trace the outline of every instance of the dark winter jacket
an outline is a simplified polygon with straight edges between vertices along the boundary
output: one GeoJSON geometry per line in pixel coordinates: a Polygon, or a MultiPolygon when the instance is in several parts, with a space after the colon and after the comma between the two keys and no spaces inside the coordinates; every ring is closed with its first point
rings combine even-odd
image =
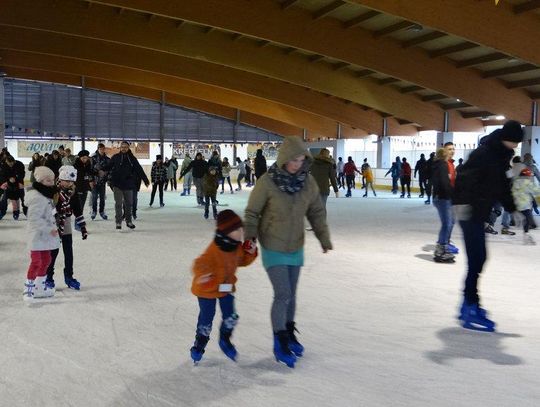
{"type": "Polygon", "coordinates": [[[401,175],[401,166],[402,166],[401,162],[397,161],[393,162],[391,167],[387,172],[385,175],[385,176],[389,174],[394,178],[400,177],[401,175]]]}
{"type": "Polygon", "coordinates": [[[220,157],[219,159],[219,155],[213,155],[208,161],[208,168],[212,167],[216,168],[217,174],[221,179],[222,175],[222,163],[220,157]]]}
{"type": "Polygon", "coordinates": [[[199,160],[195,159],[190,162],[190,163],[182,172],[180,176],[181,179],[186,173],[188,173],[191,169],[192,173],[193,178],[203,178],[204,176],[207,172],[208,166],[208,162],[203,159],[199,160]]]}
{"type": "Polygon", "coordinates": [[[163,183],[167,181],[167,168],[162,162],[159,166],[157,162],[152,163],[151,174],[151,180],[152,184],[157,183],[163,183]]]}
{"type": "Polygon", "coordinates": [[[79,193],[87,192],[92,189],[90,183],[94,181],[94,169],[93,171],[91,160],[89,160],[85,165],[82,161],[78,156],[73,166],[77,171],[77,178],[75,183],[76,187],[76,191],[79,193]]]}
{"type": "Polygon", "coordinates": [[[404,178],[408,178],[410,179],[412,174],[412,170],[410,165],[408,162],[404,162],[401,164],[400,173],[400,177],[404,178]]]}
{"type": "Polygon", "coordinates": [[[24,184],[25,172],[25,167],[23,163],[17,160],[16,160],[11,168],[6,162],[1,166],[0,175],[0,184],[7,182],[11,177],[15,178],[16,183],[20,184],[24,184]]]}
{"type": "Polygon", "coordinates": [[[426,172],[427,166],[427,160],[424,158],[420,158],[417,162],[415,166],[414,173],[415,178],[418,174],[421,180],[425,179],[426,172]]]}
{"type": "Polygon", "coordinates": [[[325,195],[329,195],[330,191],[330,182],[334,191],[334,192],[338,192],[336,175],[336,171],[334,168],[334,163],[332,159],[327,157],[318,156],[315,157],[310,170],[311,174],[315,179],[319,188],[321,194],[325,195]]]}
{"type": "Polygon", "coordinates": [[[58,178],[59,174],[59,170],[62,165],[61,158],[55,159],[54,159],[52,154],[47,157],[47,158],[45,162],[45,166],[46,166],[52,170],[55,175],[55,178],[58,178]]]}
{"type": "Polygon", "coordinates": [[[436,160],[433,164],[433,170],[431,179],[433,187],[433,198],[448,200],[452,199],[453,191],[450,180],[450,176],[448,168],[448,164],[446,160],[440,159],[442,160],[436,160]]]}
{"type": "Polygon", "coordinates": [[[431,156],[426,162],[425,167],[424,178],[425,180],[429,180],[432,178],[433,170],[434,159],[431,156]]]}
{"type": "Polygon", "coordinates": [[[139,162],[132,152],[128,150],[128,153],[122,153],[120,152],[114,155],[104,169],[111,171],[111,183],[113,187],[116,187],[122,190],[135,190],[140,183],[138,179],[144,180],[145,184],[149,182],[148,178],[145,173],[139,162]]]}
{"type": "Polygon", "coordinates": [[[58,196],[58,200],[56,204],[56,213],[55,217],[60,236],[64,235],[66,222],[71,222],[70,216],[74,214],[75,220],[75,224],[83,228],[81,231],[83,235],[86,234],[86,224],[84,218],[80,200],[75,191],[77,190],[72,190],[59,188],[60,192],[58,196]]]}
{"type": "Polygon", "coordinates": [[[216,173],[217,174],[213,175],[209,173],[205,174],[203,178],[203,187],[204,195],[207,196],[214,196],[218,193],[217,192],[219,181],[219,176],[216,171],[216,173]]]}
{"type": "Polygon", "coordinates": [[[263,155],[262,150],[257,150],[256,156],[254,162],[255,172],[255,176],[258,178],[262,176],[263,174],[267,172],[267,165],[265,157],[263,155]]]}
{"type": "Polygon", "coordinates": [[[92,167],[94,172],[95,181],[98,185],[106,183],[109,178],[109,175],[107,171],[104,172],[106,173],[102,176],[99,175],[99,171],[105,171],[102,169],[107,166],[111,159],[105,154],[101,155],[97,151],[91,158],[92,167]]]}
{"type": "Polygon", "coordinates": [[[488,221],[493,205],[498,201],[502,204],[505,210],[511,213],[516,210],[511,191],[510,179],[505,174],[510,168],[510,161],[514,154],[513,150],[507,148],[501,143],[501,130],[496,130],[483,139],[479,147],[473,151],[457,175],[453,199],[453,205],[470,205],[472,209],[472,219],[478,222],[488,221]]]}

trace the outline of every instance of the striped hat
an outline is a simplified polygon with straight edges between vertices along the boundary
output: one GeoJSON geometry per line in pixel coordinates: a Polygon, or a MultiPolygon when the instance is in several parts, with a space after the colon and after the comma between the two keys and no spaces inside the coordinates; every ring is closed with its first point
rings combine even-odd
{"type": "Polygon", "coordinates": [[[217,230],[222,234],[226,235],[235,230],[244,227],[241,218],[233,211],[228,209],[223,211],[219,212],[217,219],[217,230]]]}

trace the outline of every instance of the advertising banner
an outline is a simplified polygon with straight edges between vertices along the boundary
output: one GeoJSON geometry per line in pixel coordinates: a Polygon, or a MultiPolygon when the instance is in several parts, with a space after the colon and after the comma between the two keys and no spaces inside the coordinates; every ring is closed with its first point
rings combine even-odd
{"type": "Polygon", "coordinates": [[[202,153],[203,157],[207,160],[212,156],[213,151],[217,151],[221,154],[220,144],[213,144],[191,143],[173,143],[173,149],[172,153],[176,158],[181,159],[185,158],[186,154],[189,154],[192,159],[198,152],[202,153]]]}
{"type": "Polygon", "coordinates": [[[259,149],[263,149],[263,154],[266,160],[277,160],[278,153],[280,144],[272,143],[264,143],[260,144],[249,144],[247,150],[248,154],[248,158],[254,159],[256,155],[256,151],[259,149]]]}
{"type": "Polygon", "coordinates": [[[17,141],[17,153],[19,158],[31,158],[34,153],[38,153],[42,155],[46,153],[50,154],[53,150],[57,150],[60,146],[64,146],[64,148],[70,148],[75,155],[78,152],[73,152],[73,142],[69,141],[59,140],[41,140],[37,141],[17,141]]]}
{"type": "MultiPolygon", "coordinates": [[[[135,142],[130,144],[130,149],[137,159],[150,159],[150,143],[146,142],[135,142]]],[[[105,142],[105,147],[106,155],[110,157],[119,152],[120,152],[120,146],[121,142],[105,142]]]]}

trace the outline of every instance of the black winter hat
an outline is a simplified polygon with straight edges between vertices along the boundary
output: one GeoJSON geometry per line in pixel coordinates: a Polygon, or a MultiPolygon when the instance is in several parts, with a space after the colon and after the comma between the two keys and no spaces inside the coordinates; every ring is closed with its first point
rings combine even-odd
{"type": "Polygon", "coordinates": [[[162,155],[156,155],[156,160],[162,160],[162,155]]]}
{"type": "Polygon", "coordinates": [[[78,157],[90,156],[90,155],[89,151],[85,150],[81,150],[78,154],[78,157]]]}
{"type": "Polygon", "coordinates": [[[511,121],[506,122],[501,130],[501,140],[503,140],[518,143],[522,142],[524,135],[524,133],[520,123],[516,121],[511,120],[511,121]]]}

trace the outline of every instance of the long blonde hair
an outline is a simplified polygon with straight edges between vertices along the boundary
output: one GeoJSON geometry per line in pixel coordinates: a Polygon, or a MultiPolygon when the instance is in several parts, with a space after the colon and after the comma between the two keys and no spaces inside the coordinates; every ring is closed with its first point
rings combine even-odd
{"type": "Polygon", "coordinates": [[[439,148],[436,152],[435,160],[447,160],[447,155],[448,157],[447,150],[444,148],[439,148]]]}

